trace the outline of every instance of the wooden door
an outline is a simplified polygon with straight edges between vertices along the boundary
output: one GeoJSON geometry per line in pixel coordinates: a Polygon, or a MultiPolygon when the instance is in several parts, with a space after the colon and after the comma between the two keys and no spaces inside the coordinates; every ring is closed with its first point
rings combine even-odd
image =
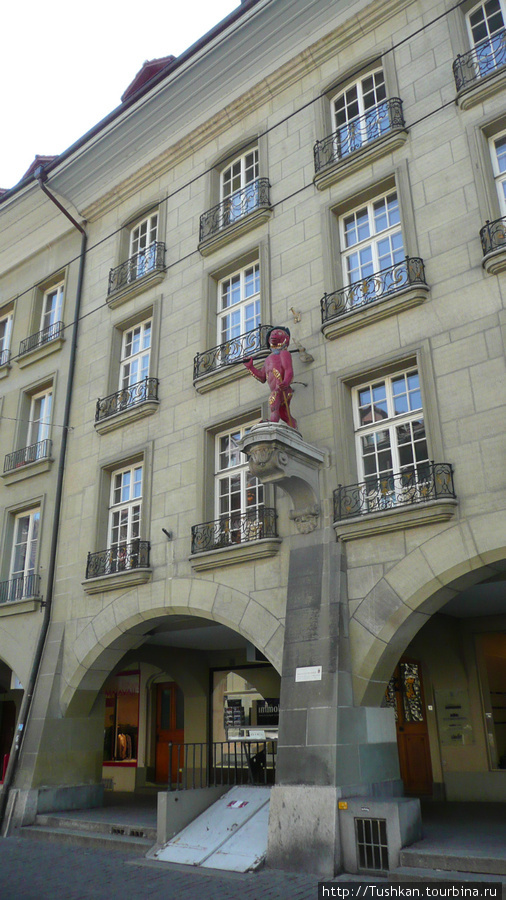
{"type": "Polygon", "coordinates": [[[406,795],[426,796],[432,794],[432,773],[429,741],[420,662],[414,660],[403,658],[399,663],[388,686],[386,694],[387,705],[394,707],[396,718],[398,751],[401,777],[404,783],[404,787],[406,795]]]}
{"type": "MultiPolygon", "coordinates": [[[[184,724],[183,695],[176,682],[165,682],[156,685],[156,743],[155,778],[157,783],[169,783],[169,742],[175,745],[182,745],[184,741],[184,724]]],[[[177,746],[172,747],[172,768],[171,777],[172,783],[176,782],[179,768],[178,759],[182,757],[182,749],[179,756],[177,746]]]]}

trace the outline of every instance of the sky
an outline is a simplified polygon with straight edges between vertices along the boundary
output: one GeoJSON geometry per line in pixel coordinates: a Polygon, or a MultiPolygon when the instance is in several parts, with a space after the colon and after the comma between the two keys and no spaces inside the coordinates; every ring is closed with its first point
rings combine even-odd
{"type": "Polygon", "coordinates": [[[2,128],[0,135],[0,188],[10,189],[23,177],[36,155],[58,155],[120,104],[121,96],[145,61],[169,55],[178,56],[239,5],[238,0],[152,0],[144,6],[139,0],[87,0],[73,4],[65,0],[55,0],[46,5],[18,0],[8,0],[0,14],[0,104],[2,128]]]}

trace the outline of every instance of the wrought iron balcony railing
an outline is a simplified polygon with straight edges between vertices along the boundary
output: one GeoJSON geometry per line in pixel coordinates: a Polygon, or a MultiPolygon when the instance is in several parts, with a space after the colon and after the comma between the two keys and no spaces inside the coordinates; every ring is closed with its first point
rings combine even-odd
{"type": "Polygon", "coordinates": [[[316,174],[326,167],[339,161],[351,153],[380,138],[391,131],[405,129],[401,98],[391,98],[380,103],[352,121],[339,127],[336,131],[314,145],[314,161],[316,174]]]}
{"type": "Polygon", "coordinates": [[[506,65],[506,29],[501,29],[496,34],[481,42],[468,52],[457,56],[453,63],[453,71],[457,92],[469,86],[506,65]]]}
{"type": "Polygon", "coordinates": [[[140,568],[149,568],[150,542],[137,539],[130,542],[123,542],[105,550],[87,554],[86,579],[113,574],[140,568]]]}
{"type": "Polygon", "coordinates": [[[42,459],[46,459],[51,456],[52,442],[49,438],[6,455],[4,462],[4,473],[24,466],[42,459]]]}
{"type": "Polygon", "coordinates": [[[365,482],[344,486],[340,484],[334,492],[334,521],[387,510],[400,508],[433,500],[455,498],[452,464],[435,462],[420,463],[417,468],[397,474],[386,474],[378,478],[368,478],[365,482]]]}
{"type": "Polygon", "coordinates": [[[329,294],[325,293],[320,302],[321,308],[322,323],[324,324],[329,320],[365,306],[377,300],[384,299],[392,294],[407,288],[418,285],[426,285],[425,278],[424,264],[422,259],[406,257],[402,262],[393,265],[329,294]]]}
{"type": "Polygon", "coordinates": [[[30,336],[20,342],[19,355],[20,356],[56,339],[60,337],[64,331],[64,324],[61,320],[53,324],[30,336]]]}
{"type": "Polygon", "coordinates": [[[258,325],[255,329],[228,340],[221,344],[195,356],[194,363],[194,380],[224,367],[244,360],[263,349],[268,349],[266,338],[267,333],[271,327],[270,325],[258,325]]]}
{"type": "Polygon", "coordinates": [[[506,248],[506,216],[490,222],[489,219],[480,231],[480,237],[484,256],[491,252],[502,248],[506,248]]]}
{"type": "Polygon", "coordinates": [[[277,538],[276,523],[276,510],[271,508],[259,507],[223,516],[213,521],[192,526],[192,532],[191,553],[194,554],[267,538],[277,538]]]}
{"type": "Polygon", "coordinates": [[[159,379],[146,377],[139,382],[124,388],[105,398],[97,400],[95,416],[95,422],[98,422],[120,412],[150,400],[158,400],[158,389],[159,379]]]}
{"type": "Polygon", "coordinates": [[[269,192],[270,185],[267,178],[259,178],[234,193],[212,208],[201,215],[199,237],[200,242],[210,238],[224,228],[233,224],[257,209],[270,207],[269,192]]]}
{"type": "Polygon", "coordinates": [[[40,577],[37,573],[25,576],[19,576],[9,580],[0,583],[0,603],[9,602],[40,597],[40,577]]]}
{"type": "Polygon", "coordinates": [[[165,264],[165,242],[153,242],[150,246],[134,255],[115,268],[109,271],[108,295],[134,282],[143,276],[155,271],[163,271],[165,264]]]}
{"type": "Polygon", "coordinates": [[[10,351],[8,350],[3,350],[1,351],[0,352],[0,367],[8,364],[10,360],[10,351]]]}

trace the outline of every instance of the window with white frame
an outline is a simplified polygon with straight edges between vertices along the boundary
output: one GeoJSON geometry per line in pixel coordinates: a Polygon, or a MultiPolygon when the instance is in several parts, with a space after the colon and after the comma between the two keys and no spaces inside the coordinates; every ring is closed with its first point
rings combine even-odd
{"type": "Polygon", "coordinates": [[[506,216],[506,134],[490,139],[490,148],[494,175],[501,213],[502,216],[506,216]]]}
{"type": "Polygon", "coordinates": [[[218,344],[228,344],[227,361],[241,354],[239,343],[235,346],[228,343],[253,330],[260,324],[260,268],[259,263],[255,262],[222,279],[218,284],[218,331],[217,338],[218,344]]]}
{"type": "Polygon", "coordinates": [[[13,316],[11,311],[7,314],[0,315],[0,366],[5,365],[9,362],[10,354],[10,350],[13,316]]]}
{"type": "Polygon", "coordinates": [[[44,332],[44,338],[49,341],[58,334],[60,326],[63,300],[64,284],[62,283],[44,292],[42,304],[42,313],[41,317],[40,330],[44,332]]]}
{"type": "Polygon", "coordinates": [[[379,137],[390,129],[390,124],[386,99],[386,88],[383,70],[378,68],[349,86],[344,91],[332,98],[331,102],[336,142],[336,156],[341,157],[360,148],[365,144],[379,137]]]}
{"type": "Polygon", "coordinates": [[[397,192],[392,191],[376,198],[341,217],[340,225],[343,271],[343,279],[345,286],[353,286],[350,296],[351,305],[360,305],[371,301],[396,289],[397,285],[395,267],[403,262],[405,258],[397,192]]]}
{"type": "Polygon", "coordinates": [[[139,566],[140,551],[139,547],[141,523],[143,467],[142,462],[122,468],[111,473],[111,487],[109,517],[109,572],[115,572],[139,566]]]}
{"type": "Polygon", "coordinates": [[[227,201],[227,212],[225,224],[230,224],[258,207],[259,200],[257,180],[259,176],[259,161],[258,148],[254,148],[235,159],[221,172],[220,181],[220,201],[227,201]]]}
{"type": "Polygon", "coordinates": [[[353,390],[353,401],[359,478],[364,484],[363,502],[367,510],[372,511],[422,499],[427,488],[430,472],[419,375],[417,368],[410,368],[404,371],[359,385],[353,390]]]}
{"type": "Polygon", "coordinates": [[[49,449],[46,442],[49,438],[51,417],[52,401],[53,392],[50,387],[31,396],[30,404],[29,421],[27,437],[26,458],[25,462],[31,462],[49,455],[49,449]]]}
{"type": "Polygon", "coordinates": [[[132,281],[153,270],[157,264],[157,257],[156,246],[158,230],[158,213],[152,213],[135,224],[130,231],[130,243],[129,256],[130,260],[129,277],[132,281]]]}
{"type": "Polygon", "coordinates": [[[248,431],[250,426],[242,426],[222,433],[216,436],[216,456],[215,497],[216,517],[220,523],[220,540],[225,543],[237,543],[262,537],[263,529],[264,490],[261,482],[249,472],[248,464],[246,458],[239,449],[238,444],[248,431]]]}
{"type": "Polygon", "coordinates": [[[35,596],[38,592],[35,582],[37,561],[37,548],[39,536],[40,516],[40,508],[35,508],[15,515],[14,520],[12,547],[9,573],[8,600],[24,599],[30,596],[35,596]]]}
{"type": "Polygon", "coordinates": [[[149,376],[151,344],[152,328],[152,320],[150,319],[123,331],[120,367],[119,389],[126,389],[143,381],[149,376]]]}
{"type": "Polygon", "coordinates": [[[501,0],[487,0],[472,8],[467,16],[467,23],[471,44],[475,48],[477,64],[479,68],[479,74],[483,76],[505,64],[506,60],[505,11],[501,0]]]}

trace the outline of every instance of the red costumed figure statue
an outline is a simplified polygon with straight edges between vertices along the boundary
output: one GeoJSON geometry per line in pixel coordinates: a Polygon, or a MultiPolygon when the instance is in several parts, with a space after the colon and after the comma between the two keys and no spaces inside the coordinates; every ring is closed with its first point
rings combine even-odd
{"type": "Polygon", "coordinates": [[[291,386],[293,378],[293,369],[291,355],[288,349],[290,338],[290,332],[288,328],[280,327],[274,327],[267,334],[267,342],[272,351],[266,359],[260,369],[256,368],[251,357],[243,363],[253,375],[262,383],[267,381],[271,391],[269,399],[270,413],[270,421],[276,423],[281,420],[296,430],[297,423],[290,413],[290,403],[293,393],[291,386]]]}

